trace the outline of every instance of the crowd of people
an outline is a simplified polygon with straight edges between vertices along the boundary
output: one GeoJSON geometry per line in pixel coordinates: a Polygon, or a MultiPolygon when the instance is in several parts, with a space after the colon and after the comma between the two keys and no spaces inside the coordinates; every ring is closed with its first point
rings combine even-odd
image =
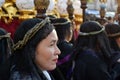
{"type": "Polygon", "coordinates": [[[117,16],[117,20],[115,20],[111,17],[105,18],[107,19],[94,18],[90,18],[81,24],[79,26],[79,30],[77,30],[77,36],[75,36],[75,23],[65,18],[57,18],[51,15],[50,15],[43,18],[39,18],[35,17],[30,19],[27,19],[21,22],[15,31],[11,39],[11,33],[10,33],[3,28],[0,28],[0,80],[120,80],[120,15],[117,16]]]}
{"type": "Polygon", "coordinates": [[[115,24],[109,22],[105,25],[104,26],[97,21],[87,21],[81,24],[79,29],[78,36],[76,40],[75,39],[73,44],[71,41],[73,37],[74,39],[74,31],[73,27],[74,25],[68,20],[64,18],[46,17],[45,19],[35,18],[26,20],[21,23],[15,32],[13,38],[10,37],[10,33],[1,28],[0,29],[0,80],[90,80],[88,79],[95,80],[119,80],[120,78],[120,54],[119,50],[120,46],[120,28],[119,24],[115,24]]]}

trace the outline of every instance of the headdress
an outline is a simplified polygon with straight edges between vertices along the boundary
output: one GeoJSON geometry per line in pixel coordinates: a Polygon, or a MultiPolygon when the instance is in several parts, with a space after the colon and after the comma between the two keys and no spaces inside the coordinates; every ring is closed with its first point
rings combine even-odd
{"type": "Polygon", "coordinates": [[[54,26],[58,25],[62,25],[60,26],[65,25],[72,22],[69,22],[71,21],[64,19],[61,18],[57,19],[50,19],[54,21],[52,22],[54,26]],[[55,23],[54,20],[57,20],[55,23]]]}
{"type": "Polygon", "coordinates": [[[69,23],[70,23],[70,21],[67,21],[63,22],[53,23],[53,25],[65,25],[69,23]]]}
{"type": "Polygon", "coordinates": [[[109,23],[111,24],[107,24],[105,27],[106,33],[107,31],[107,36],[110,37],[116,37],[116,38],[120,36],[120,26],[117,24],[109,23]]]}
{"type": "Polygon", "coordinates": [[[11,34],[12,33],[8,33],[5,35],[0,35],[0,40],[4,38],[9,38],[11,34]]]}
{"type": "Polygon", "coordinates": [[[113,37],[120,36],[120,32],[112,34],[108,34],[107,33],[108,37],[113,37]]]}
{"type": "Polygon", "coordinates": [[[102,29],[98,31],[95,31],[87,33],[83,32],[79,32],[80,37],[81,36],[84,36],[95,35],[100,33],[104,31],[105,29],[105,27],[102,27],[102,29]]]}
{"type": "Polygon", "coordinates": [[[40,30],[46,23],[50,22],[49,18],[48,17],[44,19],[46,20],[43,20],[39,23],[38,23],[32,28],[27,32],[26,33],[23,38],[23,39],[19,41],[15,44],[14,43],[13,50],[14,50],[22,48],[25,44],[26,45],[27,42],[40,30]]]}

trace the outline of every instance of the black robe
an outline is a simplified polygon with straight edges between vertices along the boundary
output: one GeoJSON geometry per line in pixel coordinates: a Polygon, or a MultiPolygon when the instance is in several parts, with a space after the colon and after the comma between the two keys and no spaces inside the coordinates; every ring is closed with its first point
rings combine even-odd
{"type": "Polygon", "coordinates": [[[96,55],[95,54],[94,52],[87,50],[89,51],[85,50],[87,51],[83,51],[82,53],[80,52],[77,56],[75,60],[75,64],[72,75],[73,80],[112,80],[112,76],[110,74],[108,70],[108,67],[106,63],[96,55]]]}

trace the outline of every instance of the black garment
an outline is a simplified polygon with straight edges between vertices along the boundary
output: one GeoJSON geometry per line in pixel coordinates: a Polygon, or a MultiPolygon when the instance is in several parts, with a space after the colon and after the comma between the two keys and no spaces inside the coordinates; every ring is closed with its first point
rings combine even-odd
{"type": "Polygon", "coordinates": [[[10,70],[10,62],[8,61],[5,63],[0,65],[0,80],[9,80],[10,70]]]}
{"type": "Polygon", "coordinates": [[[113,53],[111,59],[111,73],[113,76],[115,80],[120,80],[120,63],[116,61],[119,59],[120,59],[120,51],[116,51],[112,50],[113,53]]]}
{"type": "Polygon", "coordinates": [[[111,74],[113,74],[114,80],[120,80],[120,63],[117,63],[112,67],[111,74]]]}
{"type": "MultiPolygon", "coordinates": [[[[30,73],[26,72],[23,71],[23,72],[18,71],[16,67],[17,66],[12,66],[9,80],[46,80],[48,79],[44,77],[46,76],[43,74],[43,73],[39,75],[39,79],[38,79],[34,73],[32,72],[28,72],[30,73]]],[[[52,80],[53,80],[55,79],[51,76],[53,75],[50,75],[51,79],[52,80]]]]}
{"type": "Polygon", "coordinates": [[[73,47],[74,46],[70,43],[66,41],[60,41],[58,44],[58,48],[60,49],[61,53],[59,57],[59,60],[62,59],[68,55],[72,53],[73,47]]]}
{"type": "Polygon", "coordinates": [[[9,74],[10,76],[9,71],[8,65],[2,65],[0,68],[0,80],[8,80],[9,78],[9,74]]]}
{"type": "Polygon", "coordinates": [[[55,79],[56,80],[66,80],[62,73],[61,72],[58,67],[54,70],[52,71],[51,72],[51,73],[55,79]]]}
{"type": "Polygon", "coordinates": [[[72,76],[73,80],[112,80],[112,78],[108,70],[108,68],[107,64],[96,55],[95,54],[93,51],[85,50],[87,51],[80,52],[77,56],[75,60],[75,67],[74,67],[72,76]]]}

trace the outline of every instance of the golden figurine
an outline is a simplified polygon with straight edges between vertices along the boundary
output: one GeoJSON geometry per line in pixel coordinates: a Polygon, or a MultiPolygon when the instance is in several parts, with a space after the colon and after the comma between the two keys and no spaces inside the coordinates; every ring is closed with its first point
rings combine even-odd
{"type": "Polygon", "coordinates": [[[17,9],[15,3],[16,0],[5,0],[5,2],[2,7],[3,7],[3,8],[7,13],[12,15],[16,15],[17,11],[17,9]]]}
{"type": "Polygon", "coordinates": [[[6,3],[4,4],[3,5],[3,9],[8,13],[6,14],[12,15],[16,15],[17,11],[17,8],[13,6],[15,5],[12,3],[6,3]]]}
{"type": "Polygon", "coordinates": [[[82,19],[83,15],[81,14],[74,14],[75,16],[74,20],[76,24],[76,25],[80,25],[83,21],[83,17],[82,19]]]}
{"type": "Polygon", "coordinates": [[[8,23],[12,21],[13,20],[13,16],[16,15],[17,11],[18,11],[15,5],[15,0],[6,0],[2,7],[3,8],[5,12],[4,15],[2,15],[3,18],[6,23],[8,23]]]}

